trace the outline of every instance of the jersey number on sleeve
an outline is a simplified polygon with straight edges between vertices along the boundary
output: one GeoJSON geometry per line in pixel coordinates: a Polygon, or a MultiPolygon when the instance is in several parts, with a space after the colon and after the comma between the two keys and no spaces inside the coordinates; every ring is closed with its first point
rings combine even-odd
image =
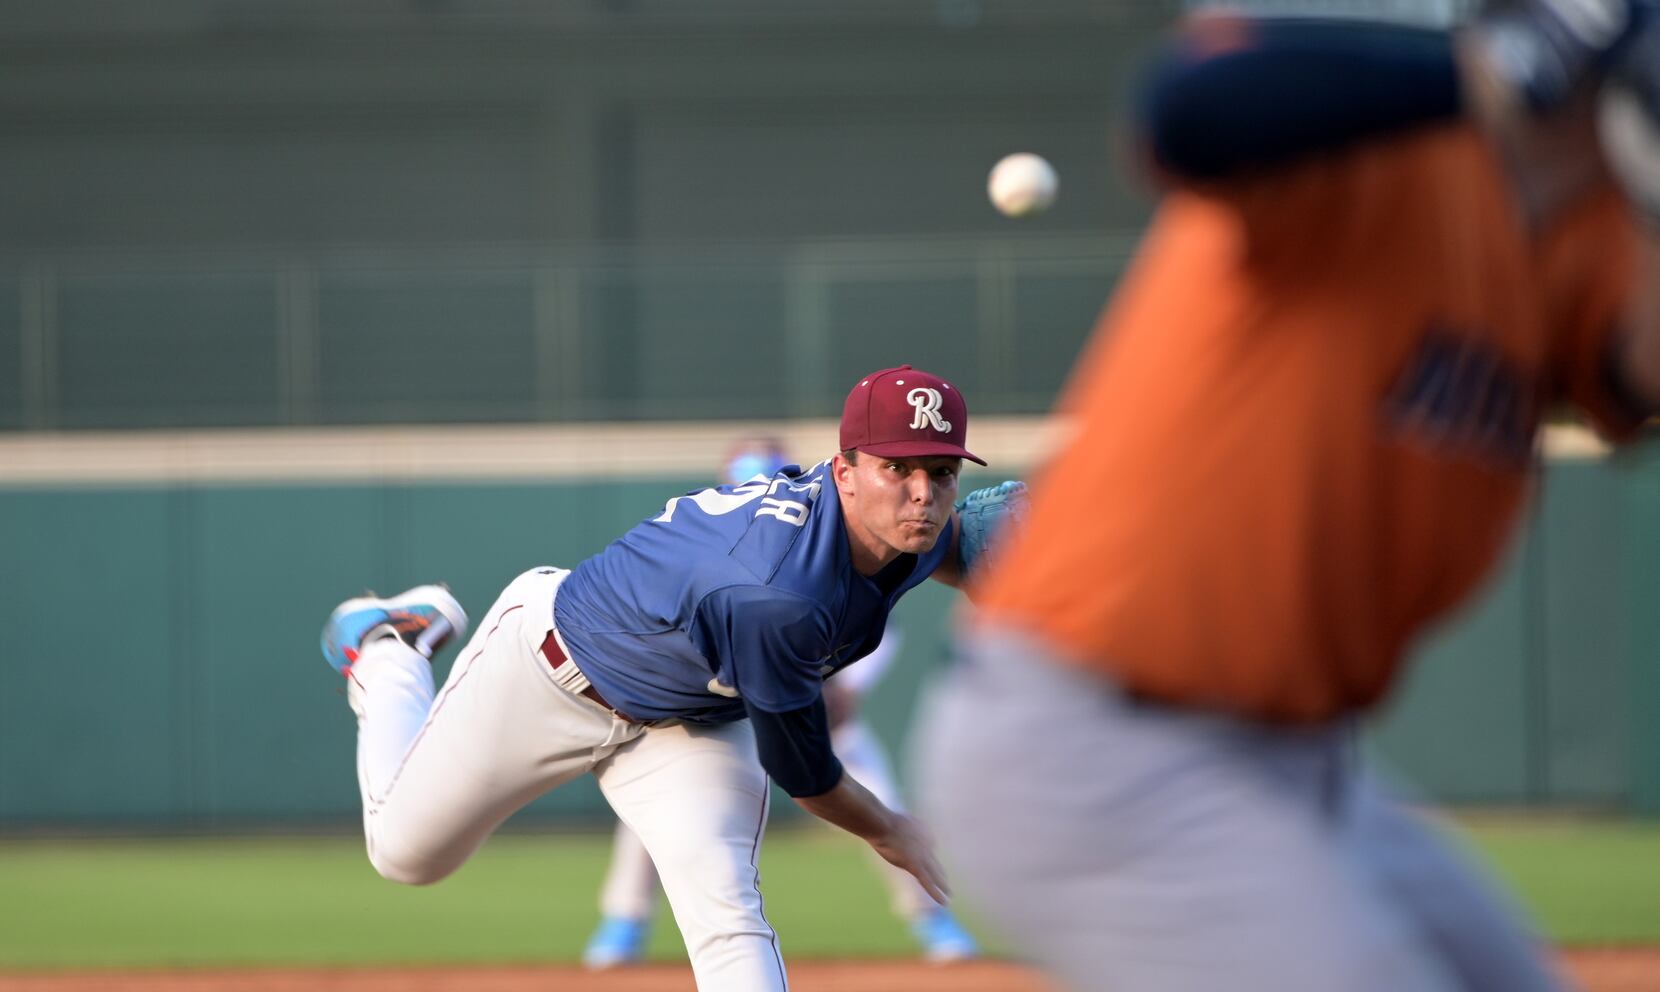
{"type": "Polygon", "coordinates": [[[671,499],[665,505],[665,510],[652,522],[671,523],[680,504],[689,500],[707,515],[715,516],[728,514],[760,498],[762,504],[755,512],[754,517],[771,516],[797,527],[804,526],[812,503],[818,495],[820,483],[816,481],[799,486],[784,477],[771,480],[746,483],[726,492],[715,489],[705,489],[692,494],[671,499]],[[783,489],[802,496],[802,500],[782,499],[770,495],[783,489]]]}

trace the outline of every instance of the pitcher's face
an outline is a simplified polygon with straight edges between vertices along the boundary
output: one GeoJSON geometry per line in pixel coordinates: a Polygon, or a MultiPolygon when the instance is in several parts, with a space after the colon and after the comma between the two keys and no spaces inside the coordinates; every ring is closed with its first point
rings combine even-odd
{"type": "Polygon", "coordinates": [[[853,461],[837,454],[833,473],[842,499],[843,514],[854,550],[855,567],[865,574],[894,560],[900,553],[924,553],[932,549],[943,533],[956,497],[961,458],[942,456],[880,457],[861,451],[853,461]]]}

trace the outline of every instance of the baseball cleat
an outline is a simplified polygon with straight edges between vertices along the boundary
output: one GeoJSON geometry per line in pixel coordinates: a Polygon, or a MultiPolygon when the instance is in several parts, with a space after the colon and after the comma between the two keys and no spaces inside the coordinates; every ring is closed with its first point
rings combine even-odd
{"type": "Polygon", "coordinates": [[[336,607],[323,628],[321,646],[325,660],[338,672],[345,675],[368,642],[387,636],[397,637],[429,659],[452,638],[464,636],[467,628],[467,618],[463,609],[446,588],[440,585],[424,585],[385,600],[371,595],[347,600],[336,607]]]}
{"type": "Polygon", "coordinates": [[[650,927],[648,921],[623,917],[604,917],[592,935],[582,955],[582,962],[588,969],[599,970],[639,963],[643,958],[650,927]]]}
{"type": "Polygon", "coordinates": [[[975,958],[979,952],[977,941],[955,918],[947,909],[938,906],[912,922],[912,933],[922,947],[926,959],[931,962],[942,963],[963,961],[975,958]]]}

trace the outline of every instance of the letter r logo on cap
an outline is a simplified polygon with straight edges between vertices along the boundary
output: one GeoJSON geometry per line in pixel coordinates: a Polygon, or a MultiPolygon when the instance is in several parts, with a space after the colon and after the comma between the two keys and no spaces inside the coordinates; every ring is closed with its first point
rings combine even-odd
{"type": "Polygon", "coordinates": [[[844,402],[839,434],[840,450],[867,452],[878,458],[941,457],[963,458],[984,465],[984,460],[965,449],[969,426],[969,410],[962,395],[948,380],[905,364],[866,375],[853,386],[844,402]]]}
{"type": "Polygon", "coordinates": [[[927,387],[915,387],[907,395],[906,400],[915,409],[910,428],[915,429],[924,429],[931,425],[934,430],[949,433],[952,425],[941,417],[939,412],[943,399],[939,390],[927,387]]]}

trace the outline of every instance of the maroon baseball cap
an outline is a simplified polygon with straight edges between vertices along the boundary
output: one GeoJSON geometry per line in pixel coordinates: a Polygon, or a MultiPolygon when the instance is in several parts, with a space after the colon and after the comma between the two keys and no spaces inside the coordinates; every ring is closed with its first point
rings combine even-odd
{"type": "Polygon", "coordinates": [[[958,390],[940,377],[904,365],[865,375],[848,394],[840,424],[840,450],[854,449],[885,457],[940,456],[962,457],[983,465],[987,464],[965,448],[968,419],[966,403],[958,390]]]}

